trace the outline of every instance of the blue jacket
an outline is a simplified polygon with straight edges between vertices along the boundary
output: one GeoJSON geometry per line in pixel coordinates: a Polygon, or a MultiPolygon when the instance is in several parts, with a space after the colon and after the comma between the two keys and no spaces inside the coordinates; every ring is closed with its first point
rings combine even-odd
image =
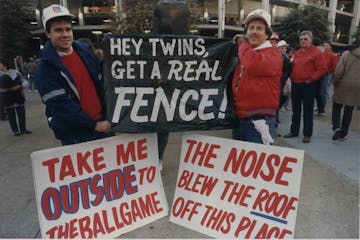
{"type": "MultiPolygon", "coordinates": [[[[55,137],[62,141],[63,144],[70,144],[98,139],[107,136],[103,133],[97,132],[94,129],[96,125],[96,121],[89,117],[83,110],[80,105],[79,95],[75,84],[70,72],[66,69],[54,47],[49,40],[40,54],[41,60],[37,67],[35,75],[35,84],[41,97],[42,101],[46,106],[46,114],[50,128],[54,131],[55,137]]],[[[105,117],[104,88],[101,71],[101,67],[96,57],[93,53],[89,46],[84,43],[74,41],[73,45],[73,50],[77,52],[80,57],[83,61],[92,79],[102,106],[103,113],[105,117]]]]}

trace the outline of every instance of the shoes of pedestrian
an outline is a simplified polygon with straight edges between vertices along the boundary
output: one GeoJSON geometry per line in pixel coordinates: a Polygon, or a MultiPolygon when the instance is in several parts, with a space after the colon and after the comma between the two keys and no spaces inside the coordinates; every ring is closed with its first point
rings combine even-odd
{"type": "Polygon", "coordinates": [[[22,135],[18,132],[14,132],[14,136],[19,136],[22,135]]]}
{"type": "Polygon", "coordinates": [[[341,131],[341,130],[342,129],[338,128],[337,129],[336,128],[332,137],[332,140],[338,140],[341,136],[340,137],[341,131]]]}
{"type": "Polygon", "coordinates": [[[289,133],[285,135],[284,134],[284,138],[291,138],[296,137],[298,136],[294,134],[290,132],[291,133],[289,133]]]}
{"type": "Polygon", "coordinates": [[[25,130],[20,132],[22,133],[20,134],[31,134],[32,132],[33,131],[25,130]]]}
{"type": "Polygon", "coordinates": [[[319,111],[318,116],[326,116],[326,113],[324,112],[320,112],[319,111]]]}
{"type": "Polygon", "coordinates": [[[303,142],[305,143],[309,143],[311,141],[311,137],[305,136],[303,138],[303,142]]]}
{"type": "Polygon", "coordinates": [[[346,136],[342,137],[342,136],[337,140],[342,141],[346,141],[347,139],[347,137],[346,136]]]}

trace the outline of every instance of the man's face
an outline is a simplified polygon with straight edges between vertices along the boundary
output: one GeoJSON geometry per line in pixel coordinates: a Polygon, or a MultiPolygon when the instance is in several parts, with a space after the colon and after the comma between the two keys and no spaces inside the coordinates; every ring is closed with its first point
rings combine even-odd
{"type": "Polygon", "coordinates": [[[323,46],[325,51],[331,51],[332,49],[330,44],[328,43],[324,43],[323,46]]]}
{"type": "Polygon", "coordinates": [[[264,21],[260,20],[254,20],[249,23],[246,34],[245,36],[252,48],[255,48],[259,46],[265,42],[269,36],[266,33],[266,26],[264,21]]]}
{"type": "Polygon", "coordinates": [[[68,52],[71,50],[71,46],[73,41],[73,37],[72,26],[70,22],[66,21],[56,21],[52,23],[51,22],[50,32],[46,32],[46,35],[51,42],[57,51],[64,52],[68,52]]]}
{"type": "Polygon", "coordinates": [[[312,44],[312,38],[308,35],[307,34],[300,36],[300,38],[299,39],[301,48],[309,48],[312,44]]]}
{"type": "Polygon", "coordinates": [[[286,54],[287,48],[287,46],[281,46],[278,48],[282,53],[286,54]]]}
{"type": "Polygon", "coordinates": [[[276,39],[270,39],[270,42],[272,46],[276,48],[279,41],[276,39]]]}

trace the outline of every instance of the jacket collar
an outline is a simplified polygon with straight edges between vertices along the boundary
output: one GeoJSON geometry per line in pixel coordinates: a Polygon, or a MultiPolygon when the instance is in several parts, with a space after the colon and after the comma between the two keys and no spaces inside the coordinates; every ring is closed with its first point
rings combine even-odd
{"type": "Polygon", "coordinates": [[[255,48],[252,49],[254,50],[259,50],[271,47],[273,47],[270,42],[271,41],[266,40],[268,41],[266,41],[262,44],[255,48]]]}

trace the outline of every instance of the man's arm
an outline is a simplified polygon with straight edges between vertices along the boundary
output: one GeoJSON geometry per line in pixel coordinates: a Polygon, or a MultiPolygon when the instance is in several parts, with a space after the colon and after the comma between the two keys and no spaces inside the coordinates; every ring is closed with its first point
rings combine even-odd
{"type": "Polygon", "coordinates": [[[312,75],[311,78],[311,80],[318,80],[327,73],[327,69],[326,62],[324,58],[324,54],[320,53],[321,54],[316,55],[314,59],[315,71],[312,75]]]}

